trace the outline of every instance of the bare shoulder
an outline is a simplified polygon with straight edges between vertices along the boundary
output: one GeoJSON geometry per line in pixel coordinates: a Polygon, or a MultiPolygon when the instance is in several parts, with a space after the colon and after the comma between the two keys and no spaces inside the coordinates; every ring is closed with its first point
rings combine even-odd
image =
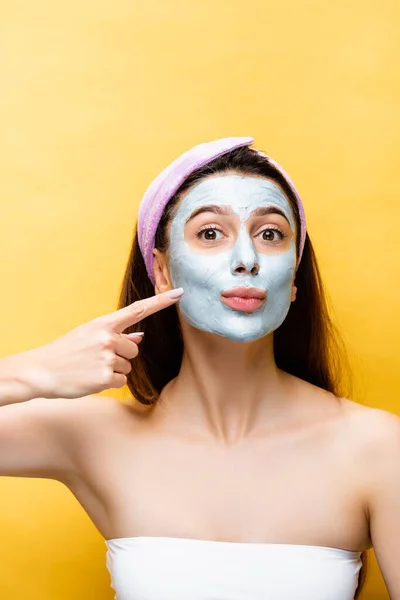
{"type": "Polygon", "coordinates": [[[310,405],[314,413],[333,418],[333,422],[337,425],[336,431],[342,447],[346,447],[346,451],[362,457],[364,459],[376,462],[383,452],[389,453],[400,445],[400,417],[396,414],[383,409],[368,406],[344,397],[340,398],[327,391],[302,381],[297,384],[302,393],[301,398],[310,398],[310,405]]]}
{"type": "Polygon", "coordinates": [[[347,416],[354,424],[356,426],[362,425],[364,429],[375,438],[378,438],[383,435],[386,436],[386,434],[395,433],[400,424],[400,417],[396,414],[386,410],[374,407],[366,406],[346,398],[342,398],[341,401],[347,416]]]}
{"type": "Polygon", "coordinates": [[[52,399],[38,399],[34,401],[37,405],[32,411],[31,417],[26,414],[26,419],[37,423],[37,430],[42,431],[45,436],[52,440],[53,447],[60,449],[73,467],[68,470],[68,480],[65,473],[57,473],[57,479],[69,485],[82,467],[82,460],[86,460],[104,446],[105,439],[110,443],[118,441],[125,433],[129,436],[134,435],[141,430],[140,416],[133,407],[111,396],[99,396],[91,395],[75,399],[58,398],[52,399]]]}
{"type": "Polygon", "coordinates": [[[120,402],[110,396],[100,396],[90,395],[78,398],[37,398],[25,403],[25,406],[30,407],[36,412],[42,412],[50,417],[82,417],[89,417],[100,418],[103,416],[115,414],[120,410],[120,402]]]}
{"type": "Polygon", "coordinates": [[[113,425],[125,423],[131,426],[138,426],[145,421],[151,411],[149,407],[141,405],[133,398],[126,401],[119,400],[111,396],[98,396],[90,395],[71,401],[76,403],[76,411],[82,419],[90,419],[95,422],[113,425]]]}
{"type": "Polygon", "coordinates": [[[362,405],[348,399],[342,399],[343,406],[350,433],[357,447],[361,450],[363,455],[368,461],[369,466],[381,460],[385,454],[400,453],[400,417],[396,414],[386,410],[362,405]]]}
{"type": "Polygon", "coordinates": [[[126,404],[111,396],[101,396],[89,395],[79,398],[70,399],[66,398],[57,398],[53,399],[39,398],[27,402],[24,410],[27,419],[31,418],[46,424],[57,433],[65,433],[71,440],[76,439],[74,434],[78,434],[82,431],[86,437],[97,432],[104,433],[104,429],[109,429],[125,422],[139,422],[139,412],[134,408],[134,404],[126,404]]]}

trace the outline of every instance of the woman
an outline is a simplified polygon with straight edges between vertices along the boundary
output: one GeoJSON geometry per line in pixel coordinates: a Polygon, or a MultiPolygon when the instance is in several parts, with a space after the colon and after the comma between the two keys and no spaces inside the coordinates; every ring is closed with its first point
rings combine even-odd
{"type": "Polygon", "coordinates": [[[327,311],[319,272],[306,226],[302,203],[291,180],[279,165],[251,147],[253,138],[229,138],[200,145],[183,154],[155,179],[147,191],[139,209],[138,228],[123,284],[119,310],[80,327],[47,346],[2,360],[2,408],[0,416],[0,473],[6,475],[51,477],[68,485],[106,539],[108,564],[117,600],[182,599],[348,600],[359,595],[365,576],[366,551],[373,546],[392,599],[400,599],[400,578],[396,557],[400,551],[400,422],[397,416],[382,410],[364,407],[343,397],[340,386],[343,370],[337,337],[327,311]],[[127,404],[87,394],[128,384],[134,398],[127,404]],[[138,355],[139,329],[144,333],[138,355]]]}

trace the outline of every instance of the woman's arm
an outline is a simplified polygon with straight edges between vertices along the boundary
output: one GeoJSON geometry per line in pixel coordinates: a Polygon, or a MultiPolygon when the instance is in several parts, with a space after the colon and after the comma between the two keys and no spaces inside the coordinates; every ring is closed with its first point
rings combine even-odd
{"type": "Polygon", "coordinates": [[[127,381],[126,375],[131,371],[131,360],[137,355],[140,338],[137,334],[122,334],[123,330],[151,314],[177,302],[178,298],[171,296],[166,292],[134,303],[110,314],[99,317],[72,330],[62,337],[42,347],[0,359],[0,475],[15,476],[48,477],[64,481],[74,470],[79,459],[80,444],[89,434],[88,428],[107,427],[114,415],[120,414],[120,403],[112,398],[97,397],[89,395],[111,388],[122,387],[127,381]]]}
{"type": "Polygon", "coordinates": [[[27,401],[41,396],[40,390],[35,387],[34,382],[30,379],[29,374],[33,366],[33,359],[32,352],[28,351],[10,356],[0,359],[0,406],[27,401]]]}
{"type": "Polygon", "coordinates": [[[78,398],[112,388],[122,388],[127,382],[127,375],[131,369],[131,361],[138,355],[138,345],[142,339],[138,333],[124,334],[123,331],[156,312],[168,307],[177,302],[179,298],[168,291],[134,303],[109,314],[98,317],[76,328],[49,344],[32,350],[0,359],[0,406],[26,401],[35,398],[78,398]]]}
{"type": "Polygon", "coordinates": [[[368,448],[365,455],[367,459],[365,463],[365,479],[367,483],[367,493],[370,524],[370,534],[375,554],[391,600],[400,600],[400,419],[397,415],[380,409],[376,409],[366,428],[365,434],[368,439],[368,448]]]}
{"type": "Polygon", "coordinates": [[[87,445],[91,445],[94,436],[98,439],[99,434],[106,436],[108,429],[123,410],[123,405],[114,398],[101,396],[88,396],[77,399],[69,399],[61,398],[53,399],[37,398],[25,403],[11,404],[0,409],[0,476],[21,477],[35,477],[56,479],[66,483],[75,477],[78,471],[84,449],[87,445]]]}

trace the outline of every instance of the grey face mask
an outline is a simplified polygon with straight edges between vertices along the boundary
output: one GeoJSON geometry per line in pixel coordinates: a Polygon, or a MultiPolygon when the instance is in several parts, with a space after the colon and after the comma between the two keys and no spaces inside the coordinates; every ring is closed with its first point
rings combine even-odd
{"type": "MultiPolygon", "coordinates": [[[[292,288],[296,262],[296,256],[294,236],[295,223],[290,204],[278,185],[269,180],[256,177],[230,174],[205,178],[191,190],[183,200],[171,224],[170,237],[170,270],[173,287],[183,287],[185,292],[179,303],[179,308],[183,316],[193,327],[234,340],[246,342],[259,339],[277,329],[283,322],[290,308],[292,288]],[[185,238],[185,225],[194,210],[209,204],[229,207],[240,220],[240,229],[229,249],[211,252],[191,248],[185,238]],[[261,252],[256,249],[252,237],[246,227],[246,222],[257,207],[278,207],[285,215],[292,231],[290,243],[283,251],[261,252]],[[240,312],[224,305],[221,300],[221,292],[237,286],[262,288],[268,297],[261,308],[252,312],[240,312]],[[245,267],[245,271],[238,271],[239,266],[245,267]]],[[[214,215],[210,215],[210,224],[219,218],[214,215]]]]}

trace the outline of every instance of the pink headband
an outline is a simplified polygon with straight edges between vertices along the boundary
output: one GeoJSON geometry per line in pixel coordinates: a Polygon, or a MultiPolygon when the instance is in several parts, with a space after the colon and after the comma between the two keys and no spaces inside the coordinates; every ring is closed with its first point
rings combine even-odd
{"type": "MultiPolygon", "coordinates": [[[[145,192],[140,205],[138,215],[138,240],[140,249],[143,256],[149,278],[154,286],[153,263],[154,258],[153,253],[156,231],[162,215],[167,204],[181,185],[192,172],[199,168],[204,166],[216,158],[239,147],[253,145],[254,139],[250,137],[231,137],[200,144],[188,150],[177,158],[156,177],[145,192]]],[[[258,154],[262,156],[284,177],[296,200],[298,207],[300,219],[300,226],[299,254],[296,268],[298,268],[303,252],[306,235],[306,224],[303,204],[293,183],[287,174],[279,164],[263,153],[258,151],[258,154]]]]}

